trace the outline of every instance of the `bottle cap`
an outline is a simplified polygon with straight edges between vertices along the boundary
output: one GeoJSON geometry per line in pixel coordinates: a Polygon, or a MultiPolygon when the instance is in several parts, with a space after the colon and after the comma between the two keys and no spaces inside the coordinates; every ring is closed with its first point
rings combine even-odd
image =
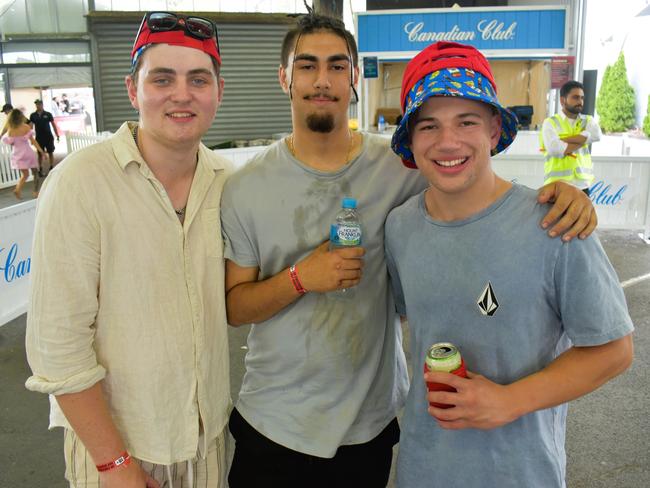
{"type": "Polygon", "coordinates": [[[342,208],[353,209],[357,208],[357,203],[356,199],[348,197],[344,197],[342,201],[342,208]]]}

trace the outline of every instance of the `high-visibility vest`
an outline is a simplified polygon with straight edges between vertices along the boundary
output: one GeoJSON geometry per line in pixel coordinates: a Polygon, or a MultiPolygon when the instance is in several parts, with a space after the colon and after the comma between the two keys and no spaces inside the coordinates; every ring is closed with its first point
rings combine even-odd
{"type": "MultiPolygon", "coordinates": [[[[571,181],[581,180],[588,184],[592,182],[594,178],[592,161],[587,145],[583,145],[571,155],[569,155],[559,158],[550,156],[545,149],[543,138],[543,131],[540,131],[539,137],[540,145],[540,149],[545,157],[544,172],[545,170],[544,185],[558,180],[571,181]]],[[[578,118],[573,128],[567,119],[556,114],[548,119],[555,129],[560,138],[568,137],[581,134],[591,119],[591,116],[587,115],[585,119],[578,118]]]]}

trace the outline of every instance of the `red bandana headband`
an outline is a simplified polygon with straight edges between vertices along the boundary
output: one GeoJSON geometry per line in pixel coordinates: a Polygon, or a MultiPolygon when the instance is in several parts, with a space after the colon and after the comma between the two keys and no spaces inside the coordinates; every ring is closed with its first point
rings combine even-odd
{"type": "Polygon", "coordinates": [[[131,54],[132,63],[134,64],[143,47],[152,44],[158,44],[162,43],[172,45],[192,48],[200,50],[213,57],[221,67],[221,59],[217,47],[216,40],[214,37],[209,39],[198,39],[186,34],[184,30],[174,30],[158,32],[151,32],[145,20],[144,21],[134,44],[131,54]]]}

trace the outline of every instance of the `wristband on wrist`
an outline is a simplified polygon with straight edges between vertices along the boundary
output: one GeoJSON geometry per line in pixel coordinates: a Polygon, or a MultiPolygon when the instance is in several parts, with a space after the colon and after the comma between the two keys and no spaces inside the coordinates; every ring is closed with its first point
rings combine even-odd
{"type": "Polygon", "coordinates": [[[298,277],[295,265],[291,265],[293,266],[290,266],[289,271],[290,278],[295,289],[300,295],[304,295],[307,291],[302,285],[298,277]]]}
{"type": "Polygon", "coordinates": [[[110,462],[105,464],[97,465],[96,466],[97,471],[102,472],[107,471],[113,469],[117,467],[123,466],[125,467],[129,465],[131,458],[129,452],[125,451],[116,459],[110,462]]]}

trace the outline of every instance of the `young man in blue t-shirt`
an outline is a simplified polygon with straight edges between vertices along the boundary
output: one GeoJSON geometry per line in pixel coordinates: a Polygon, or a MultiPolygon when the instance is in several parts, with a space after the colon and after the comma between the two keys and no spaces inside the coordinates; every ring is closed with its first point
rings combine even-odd
{"type": "Polygon", "coordinates": [[[435,479],[436,486],[564,488],[566,460],[564,445],[567,402],[589,393],[628,368],[633,358],[632,325],[620,284],[596,236],[570,243],[548,239],[534,224],[548,209],[536,201],[536,192],[502,179],[492,171],[490,156],[504,150],[516,137],[516,116],[499,104],[490,65],[478,50],[463,44],[440,42],[426,48],[407,65],[401,97],[404,116],[393,137],[392,147],[408,167],[418,168],[430,186],[388,214],[385,230],[386,257],[399,313],[408,317],[415,376],[409,391],[402,426],[398,464],[398,487],[410,488],[435,479]],[[419,376],[429,345],[448,341],[459,347],[468,369],[468,378],[437,372],[419,376]],[[425,382],[446,383],[456,392],[427,392],[425,382]],[[448,409],[430,407],[429,402],[455,406],[448,409]]]}

